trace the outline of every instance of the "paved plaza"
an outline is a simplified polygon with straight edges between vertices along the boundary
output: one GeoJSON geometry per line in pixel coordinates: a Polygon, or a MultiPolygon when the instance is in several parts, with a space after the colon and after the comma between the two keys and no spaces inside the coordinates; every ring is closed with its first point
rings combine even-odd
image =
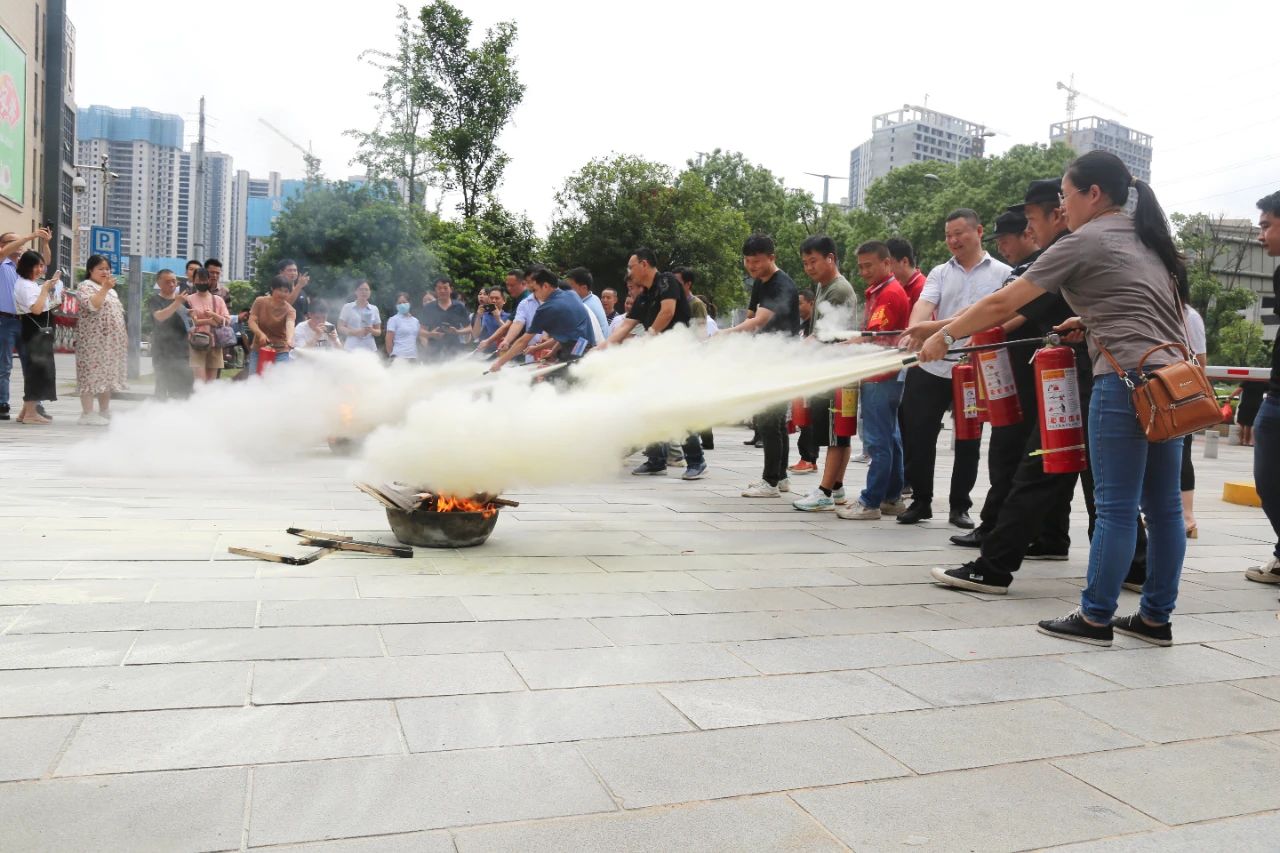
{"type": "Polygon", "coordinates": [[[219,851],[266,847],[314,851],[1002,851],[1056,848],[1077,851],[1275,850],[1280,844],[1280,629],[1276,589],[1244,581],[1242,570],[1269,558],[1270,529],[1261,511],[1220,502],[1223,479],[1249,477],[1250,449],[1222,445],[1220,460],[1198,460],[1200,538],[1190,543],[1171,650],[1120,637],[1110,650],[1040,636],[1030,625],[1075,606],[1087,555],[1082,501],[1070,562],[1026,564],[1007,597],[963,593],[930,584],[927,568],[966,560],[942,519],[915,528],[794,512],[786,501],[739,498],[760,464],[742,429],[719,429],[706,480],[631,477],[622,463],[598,484],[516,493],[486,546],[399,559],[335,554],[299,568],[231,556],[228,546],[289,549],[288,525],[391,540],[382,508],[352,487],[346,464],[321,446],[251,477],[184,476],[199,455],[199,438],[155,437],[172,446],[174,478],[95,479],[67,474],[59,460],[89,430],[74,425],[77,402],[53,403],[54,427],[0,424],[0,851],[219,851]]]}

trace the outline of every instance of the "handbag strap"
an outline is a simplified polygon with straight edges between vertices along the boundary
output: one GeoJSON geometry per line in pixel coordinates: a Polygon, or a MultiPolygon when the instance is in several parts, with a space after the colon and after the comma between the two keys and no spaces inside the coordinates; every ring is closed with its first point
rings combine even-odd
{"type": "MultiPolygon", "coordinates": [[[[1187,324],[1186,309],[1175,276],[1171,273],[1168,280],[1173,286],[1174,294],[1184,333],[1184,342],[1165,342],[1152,347],[1141,357],[1137,371],[1141,372],[1147,358],[1154,352],[1161,349],[1176,348],[1182,352],[1184,360],[1200,366],[1195,354],[1191,352],[1189,328],[1187,324]]],[[[1090,334],[1099,350],[1128,387],[1132,390],[1135,386],[1124,370],[1103,343],[1097,333],[1090,330],[1090,334]]]]}

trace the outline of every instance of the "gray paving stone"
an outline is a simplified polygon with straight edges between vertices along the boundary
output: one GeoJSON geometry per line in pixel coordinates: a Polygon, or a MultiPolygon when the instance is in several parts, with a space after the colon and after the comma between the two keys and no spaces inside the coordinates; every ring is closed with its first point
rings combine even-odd
{"type": "Polygon", "coordinates": [[[609,646],[611,642],[587,621],[580,619],[408,625],[388,625],[379,629],[390,655],[422,655],[501,651],[515,651],[609,646]]]}
{"type": "Polygon", "coordinates": [[[705,729],[822,719],[926,708],[928,704],[865,670],[807,675],[791,675],[732,679],[661,686],[660,691],[684,714],[701,728],[705,729]]]}
{"type": "Polygon", "coordinates": [[[1280,636],[1258,639],[1252,639],[1209,643],[1210,647],[1269,667],[1274,670],[1280,670],[1280,636]]]}
{"type": "Polygon", "coordinates": [[[241,840],[248,773],[242,768],[219,769],[55,780],[0,785],[0,848],[17,851],[91,850],[96,851],[155,851],[160,852],[238,849],[241,840]]]}
{"type": "Polygon", "coordinates": [[[1152,742],[1160,743],[1268,731],[1280,728],[1280,703],[1225,683],[1211,683],[1130,690],[1081,696],[1063,697],[1062,701],[1120,729],[1152,742]]]}
{"type": "Polygon", "coordinates": [[[261,662],[255,665],[252,695],[254,704],[343,701],[357,699],[389,699],[411,697],[512,691],[524,689],[524,685],[504,656],[497,654],[444,655],[261,662]]]}
{"type": "Polygon", "coordinates": [[[1131,808],[1044,764],[1025,764],[794,793],[797,803],[856,851],[918,850],[945,853],[961,850],[1001,853],[1031,849],[1154,828],[1158,824],[1131,808]]]}
{"type": "Polygon", "coordinates": [[[722,614],[663,615],[659,616],[602,618],[590,620],[593,625],[618,645],[653,645],[783,638],[796,636],[799,632],[788,624],[779,614],[761,613],[726,613],[722,614]]]}
{"type": "Polygon", "coordinates": [[[1171,744],[1053,761],[1057,767],[1167,824],[1183,824],[1280,808],[1280,746],[1249,736],[1171,744]]]}
{"type": "Polygon", "coordinates": [[[964,627],[964,623],[944,615],[932,612],[930,608],[914,605],[888,607],[799,611],[789,611],[780,615],[784,621],[796,627],[801,634],[814,635],[884,633],[910,631],[947,629],[964,627]]]}
{"type": "Polygon", "coordinates": [[[61,633],[195,629],[200,628],[253,628],[256,609],[255,602],[208,602],[200,604],[174,603],[111,603],[33,606],[9,629],[9,634],[61,633]]]}
{"type": "Polygon", "coordinates": [[[1280,677],[1268,677],[1243,680],[1232,682],[1233,685],[1249,691],[1264,697],[1280,701],[1280,677]]]}
{"type": "Polygon", "coordinates": [[[81,725],[56,770],[57,777],[143,771],[180,769],[403,753],[394,706],[388,702],[338,702],[302,705],[161,711],[90,716],[81,725]]]}
{"type": "Polygon", "coordinates": [[[976,704],[1097,692],[1120,689],[1116,684],[1080,670],[1057,659],[1043,658],[1021,658],[972,662],[955,662],[876,669],[875,673],[932,704],[942,706],[976,704]]]}
{"type": "Polygon", "coordinates": [[[252,849],[293,853],[456,853],[453,839],[448,831],[429,831],[345,839],[333,841],[286,845],[252,849]]]}
{"type": "Polygon", "coordinates": [[[16,580],[53,580],[65,567],[67,562],[59,560],[6,560],[0,567],[0,578],[16,580]]]}
{"type": "Polygon", "coordinates": [[[847,720],[846,724],[917,773],[931,773],[1019,762],[1051,757],[1140,746],[1142,742],[1055,700],[1043,699],[1012,703],[936,709],[894,714],[882,714],[847,720]]]}
{"type": "Polygon", "coordinates": [[[989,600],[969,601],[962,603],[932,604],[927,606],[928,610],[944,615],[973,627],[987,628],[1013,626],[1034,626],[1038,621],[1062,616],[1072,606],[1060,598],[994,599],[989,600]]]}
{"type": "Polygon", "coordinates": [[[249,836],[251,846],[401,832],[464,825],[614,811],[614,803],[581,758],[568,746],[528,746],[503,749],[331,761],[261,767],[255,770],[249,836]]]}
{"type": "Polygon", "coordinates": [[[666,645],[662,646],[629,646],[625,647],[509,652],[507,656],[531,689],[565,688],[719,678],[759,674],[755,670],[723,648],[712,645],[666,645]]]}
{"type": "Polygon", "coordinates": [[[369,656],[376,657],[384,654],[375,628],[364,626],[225,629],[157,632],[142,635],[129,653],[127,664],[145,664],[231,660],[272,660],[369,656]]]}
{"type": "Polygon", "coordinates": [[[1276,674],[1276,670],[1218,650],[1197,646],[1177,646],[1163,649],[1153,648],[1068,655],[1063,659],[1073,665],[1127,687],[1149,687],[1242,679],[1276,674]]]}
{"type": "Polygon", "coordinates": [[[478,620],[514,620],[663,615],[667,612],[644,595],[634,593],[622,594],[564,594],[467,596],[461,600],[468,611],[478,620]]]}
{"type": "Polygon", "coordinates": [[[354,581],[349,578],[269,578],[260,580],[240,579],[216,579],[162,580],[155,583],[154,590],[148,600],[154,602],[193,602],[340,599],[353,599],[358,597],[354,581]]]}
{"type": "Polygon", "coordinates": [[[1066,641],[1041,634],[1032,627],[1013,626],[990,628],[968,628],[948,631],[914,632],[905,635],[960,660],[974,660],[1042,655],[1059,655],[1073,652],[1086,654],[1092,651],[1102,651],[1102,648],[1066,641]]]}
{"type": "Polygon", "coordinates": [[[758,797],[595,816],[549,820],[517,825],[459,829],[455,836],[459,853],[489,853],[493,851],[520,851],[524,853],[561,853],[566,850],[605,851],[612,853],[645,853],[680,850],[684,853],[723,853],[727,851],[792,851],[796,853],[825,853],[845,850],[815,821],[784,797],[758,797]]]}
{"type": "Polygon", "coordinates": [[[708,588],[705,584],[681,572],[631,572],[609,573],[596,571],[575,574],[467,575],[427,576],[380,576],[359,578],[357,582],[362,596],[367,598],[382,597],[405,598],[432,596],[511,596],[644,593],[654,591],[689,590],[704,590],[708,588]]]}
{"type": "Polygon", "coordinates": [[[823,601],[803,591],[792,589],[749,589],[745,590],[729,590],[651,593],[647,597],[672,614],[717,613],[755,611],[774,611],[819,609],[829,606],[823,601]]]}
{"type": "Polygon", "coordinates": [[[245,702],[249,672],[248,663],[210,663],[148,666],[144,667],[100,667],[0,672],[0,717],[90,713],[194,707],[239,706],[245,702]]]}
{"type": "Polygon", "coordinates": [[[73,562],[57,576],[61,580],[86,579],[168,579],[191,578],[253,578],[257,576],[258,564],[251,561],[217,561],[137,560],[133,561],[115,561],[73,562]]]}
{"type": "Polygon", "coordinates": [[[832,636],[746,642],[731,645],[732,652],[765,674],[797,673],[855,669],[950,660],[948,656],[900,635],[892,634],[866,634],[866,635],[832,636]]]}
{"type": "Polygon", "coordinates": [[[25,605],[7,605],[5,606],[0,606],[0,633],[4,633],[12,625],[30,608],[25,605]]]}
{"type": "Polygon", "coordinates": [[[777,569],[757,569],[690,571],[690,575],[718,590],[734,590],[852,585],[853,581],[847,577],[822,568],[781,568],[777,569]]]}
{"type": "Polygon", "coordinates": [[[833,784],[903,775],[908,771],[843,726],[821,721],[580,743],[580,750],[626,809],[833,784]]]}
{"type": "Polygon", "coordinates": [[[399,717],[411,751],[419,752],[546,743],[688,731],[694,727],[656,691],[650,688],[609,687],[399,700],[399,717]]]}
{"type": "Polygon", "coordinates": [[[407,600],[383,599],[362,599],[339,601],[268,601],[262,603],[258,624],[263,627],[335,626],[409,623],[472,622],[474,618],[458,598],[442,597],[407,600]]]}
{"type": "Polygon", "coordinates": [[[1280,834],[1280,814],[1273,813],[1235,818],[1204,824],[1176,828],[1054,848],[1055,853],[1204,853],[1208,851],[1264,851],[1273,849],[1280,834]]]}
{"type": "Polygon", "coordinates": [[[93,666],[112,666],[120,664],[138,636],[131,633],[87,633],[81,634],[38,635],[7,635],[0,638],[0,670],[93,666]]]}
{"type": "Polygon", "coordinates": [[[80,720],[76,717],[34,717],[18,719],[0,719],[0,782],[34,779],[44,776],[52,767],[68,737],[80,720]]]}
{"type": "Polygon", "coordinates": [[[933,585],[911,584],[878,585],[825,588],[815,588],[808,591],[813,595],[838,607],[851,608],[861,608],[903,605],[919,605],[956,602],[957,597],[972,600],[967,594],[933,585]]]}
{"type": "Polygon", "coordinates": [[[0,580],[0,605],[76,604],[106,602],[141,602],[147,600],[154,584],[148,580],[121,580],[31,581],[0,580]]]}
{"type": "Polygon", "coordinates": [[[1212,622],[1260,636],[1275,637],[1280,636],[1280,611],[1271,610],[1269,611],[1250,611],[1230,613],[1207,613],[1197,617],[1203,621],[1212,622]]]}

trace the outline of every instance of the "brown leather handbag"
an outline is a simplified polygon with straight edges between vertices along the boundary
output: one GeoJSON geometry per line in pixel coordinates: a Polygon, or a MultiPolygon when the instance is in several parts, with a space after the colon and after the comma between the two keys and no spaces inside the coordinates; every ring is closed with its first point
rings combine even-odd
{"type": "Polygon", "coordinates": [[[1202,367],[1183,343],[1166,342],[1152,347],[1141,358],[1138,367],[1139,378],[1136,384],[1099,342],[1098,347],[1130,390],[1139,424],[1149,442],[1156,443],[1177,439],[1221,423],[1222,417],[1216,399],[1216,394],[1202,367]],[[1182,354],[1183,360],[1146,372],[1146,362],[1152,353],[1164,349],[1176,350],[1182,354]]]}

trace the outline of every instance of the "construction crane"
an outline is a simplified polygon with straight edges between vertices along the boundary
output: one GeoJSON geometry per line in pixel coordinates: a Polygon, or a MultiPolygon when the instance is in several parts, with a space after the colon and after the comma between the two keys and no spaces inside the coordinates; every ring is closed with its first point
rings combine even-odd
{"type": "Polygon", "coordinates": [[[304,160],[306,175],[308,183],[315,183],[319,181],[321,176],[320,167],[320,160],[311,151],[309,145],[306,149],[264,118],[259,117],[259,122],[268,128],[292,146],[301,152],[304,160]]]}
{"type": "Polygon", "coordinates": [[[1109,111],[1121,116],[1128,116],[1125,112],[1107,104],[1079,90],[1074,87],[1074,73],[1069,77],[1070,83],[1056,82],[1056,89],[1067,91],[1066,106],[1067,119],[1066,117],[1067,143],[1070,147],[1072,141],[1073,125],[1075,116],[1077,99],[1082,97],[1109,111]]]}

